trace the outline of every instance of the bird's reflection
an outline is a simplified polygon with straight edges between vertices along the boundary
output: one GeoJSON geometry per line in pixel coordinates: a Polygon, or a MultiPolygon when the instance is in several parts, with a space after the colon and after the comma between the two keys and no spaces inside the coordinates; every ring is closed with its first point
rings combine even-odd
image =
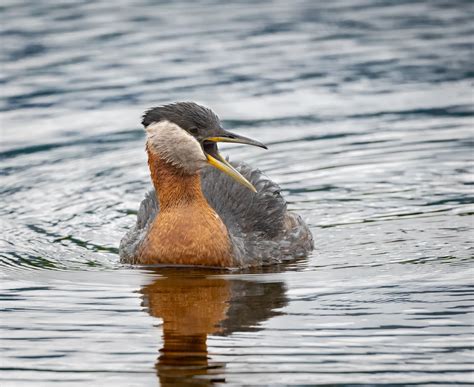
{"type": "Polygon", "coordinates": [[[266,283],[215,275],[217,271],[196,270],[162,269],[157,272],[161,275],[150,284],[142,288],[143,302],[151,315],[163,319],[163,343],[156,365],[157,374],[161,385],[192,384],[208,384],[225,382],[224,375],[225,364],[212,361],[208,353],[207,342],[207,335],[228,335],[237,331],[259,330],[258,324],[280,313],[275,310],[286,305],[285,288],[283,282],[272,282],[266,283]]]}

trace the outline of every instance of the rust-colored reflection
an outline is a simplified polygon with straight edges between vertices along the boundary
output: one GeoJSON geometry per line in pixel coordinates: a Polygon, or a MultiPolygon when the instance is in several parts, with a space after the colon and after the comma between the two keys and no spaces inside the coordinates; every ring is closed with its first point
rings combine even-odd
{"type": "Polygon", "coordinates": [[[193,383],[204,384],[222,383],[226,381],[223,376],[225,364],[213,362],[209,357],[207,346],[207,336],[211,334],[216,335],[228,335],[235,331],[258,330],[257,324],[277,314],[274,309],[285,305],[285,289],[283,283],[261,283],[221,278],[215,276],[216,272],[173,270],[159,270],[160,277],[142,289],[144,304],[152,316],[163,319],[163,344],[156,365],[157,373],[161,386],[193,383]]]}
{"type": "Polygon", "coordinates": [[[217,324],[225,318],[229,299],[229,282],[222,279],[209,280],[204,277],[183,277],[177,273],[155,281],[142,290],[145,296],[144,300],[148,305],[150,315],[163,319],[163,344],[156,366],[161,385],[175,383],[179,380],[183,380],[199,375],[208,375],[210,368],[220,367],[217,365],[209,365],[207,346],[207,335],[219,330],[217,324]]]}

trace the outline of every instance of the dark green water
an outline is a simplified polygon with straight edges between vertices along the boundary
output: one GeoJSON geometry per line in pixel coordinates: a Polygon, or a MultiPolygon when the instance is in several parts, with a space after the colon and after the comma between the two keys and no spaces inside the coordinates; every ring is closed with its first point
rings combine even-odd
{"type": "Polygon", "coordinates": [[[189,383],[267,385],[283,384],[418,385],[473,384],[473,214],[472,3],[465,1],[240,1],[231,3],[204,0],[184,2],[120,1],[3,1],[0,57],[2,62],[0,226],[0,386],[111,385],[134,386],[189,383]],[[270,150],[225,146],[222,153],[260,168],[281,185],[290,208],[302,214],[314,232],[316,249],[309,258],[261,271],[240,273],[168,269],[153,271],[120,265],[117,253],[119,240],[133,222],[140,201],[150,186],[139,116],[147,107],[176,100],[193,100],[214,108],[229,129],[265,142],[270,150]]]}

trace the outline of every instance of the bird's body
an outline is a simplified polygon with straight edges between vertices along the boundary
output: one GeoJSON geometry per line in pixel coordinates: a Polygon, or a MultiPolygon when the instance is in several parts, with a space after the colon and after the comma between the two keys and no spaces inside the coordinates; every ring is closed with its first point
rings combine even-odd
{"type": "MultiPolygon", "coordinates": [[[[287,211],[286,203],[280,193],[280,188],[258,170],[252,169],[244,163],[232,164],[222,158],[216,148],[209,145],[210,140],[224,137],[208,136],[203,141],[201,153],[191,140],[189,133],[180,133],[181,126],[162,119],[163,111],[157,118],[146,125],[148,134],[147,147],[149,168],[155,189],[147,194],[140,206],[135,227],[126,234],[119,245],[122,262],[137,264],[191,265],[217,267],[246,267],[270,264],[305,255],[313,249],[313,239],[308,227],[298,215],[287,211]],[[176,156],[169,143],[165,148],[160,144],[171,136],[176,136],[174,147],[184,146],[187,150],[176,156]],[[231,175],[234,179],[213,168],[203,165],[207,155],[208,162],[231,175]],[[255,187],[256,193],[249,189],[255,187]]],[[[240,142],[252,143],[250,139],[232,135],[240,142]]]]}

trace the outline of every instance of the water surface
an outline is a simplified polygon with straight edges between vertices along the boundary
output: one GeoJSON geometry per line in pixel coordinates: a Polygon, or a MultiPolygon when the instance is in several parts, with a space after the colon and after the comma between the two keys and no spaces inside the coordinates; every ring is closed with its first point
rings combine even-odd
{"type": "Polygon", "coordinates": [[[472,4],[467,1],[241,1],[229,3],[201,0],[157,4],[151,1],[46,1],[2,2],[2,87],[1,158],[0,323],[0,385],[147,385],[184,383],[249,384],[472,384],[473,226],[472,4]],[[193,100],[214,108],[228,128],[268,144],[269,151],[237,146],[222,146],[223,153],[258,167],[280,184],[292,210],[300,212],[314,232],[316,248],[310,257],[281,266],[246,272],[132,268],[119,264],[117,249],[120,238],[133,223],[139,203],[150,186],[139,116],[147,107],[176,100],[193,100]]]}

